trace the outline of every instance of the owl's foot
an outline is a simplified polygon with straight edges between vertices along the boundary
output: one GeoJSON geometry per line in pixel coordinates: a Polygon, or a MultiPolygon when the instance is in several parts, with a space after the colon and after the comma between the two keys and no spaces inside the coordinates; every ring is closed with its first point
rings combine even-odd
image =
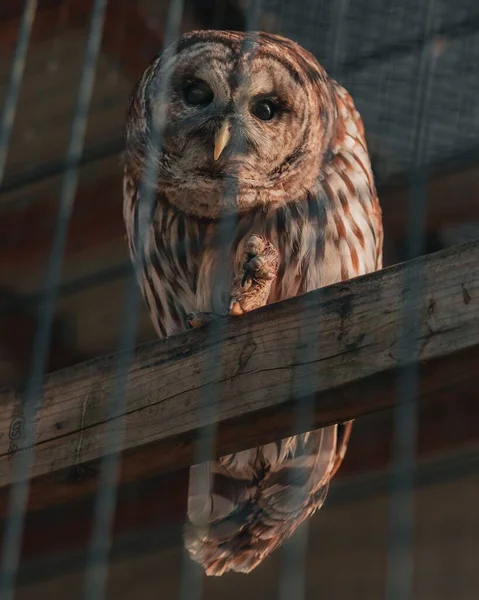
{"type": "Polygon", "coordinates": [[[245,244],[244,255],[243,274],[235,281],[230,306],[230,314],[237,315],[256,309],[266,304],[269,296],[271,285],[277,274],[279,263],[279,255],[276,249],[263,235],[253,234],[245,244]]]}
{"type": "Polygon", "coordinates": [[[191,328],[196,328],[204,326],[219,318],[219,315],[212,313],[196,312],[192,312],[187,314],[186,318],[188,326],[191,328]]]}
{"type": "Polygon", "coordinates": [[[242,282],[243,287],[248,281],[257,280],[273,280],[276,276],[278,268],[279,256],[276,249],[264,236],[257,234],[253,234],[247,241],[244,249],[245,261],[243,265],[244,272],[242,282]]]}

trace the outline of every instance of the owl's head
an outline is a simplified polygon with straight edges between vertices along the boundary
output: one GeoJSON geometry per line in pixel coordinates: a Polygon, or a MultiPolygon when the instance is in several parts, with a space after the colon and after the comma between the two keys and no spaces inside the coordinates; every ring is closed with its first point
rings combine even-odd
{"type": "Polygon", "coordinates": [[[215,217],[223,209],[246,210],[258,204],[289,202],[313,187],[320,174],[322,163],[333,138],[337,110],[331,81],[312,55],[290,40],[271,34],[210,31],[200,31],[184,35],[148,67],[133,93],[127,120],[127,160],[144,167],[148,155],[153,156],[158,172],[158,187],[167,194],[169,200],[184,210],[202,216],[215,217]]]}

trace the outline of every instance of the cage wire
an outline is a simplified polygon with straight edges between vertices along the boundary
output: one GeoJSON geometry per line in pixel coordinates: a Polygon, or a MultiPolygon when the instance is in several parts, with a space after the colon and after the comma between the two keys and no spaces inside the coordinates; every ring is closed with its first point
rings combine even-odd
{"type": "MultiPolygon", "coordinates": [[[[197,434],[194,453],[193,466],[190,471],[189,485],[191,490],[209,493],[211,489],[211,479],[208,463],[215,458],[215,439],[217,431],[217,422],[216,417],[221,397],[221,348],[220,344],[222,331],[225,326],[225,322],[221,320],[215,320],[210,326],[209,340],[215,349],[210,358],[203,366],[206,382],[206,372],[209,380],[218,382],[212,387],[207,385],[203,389],[207,391],[202,399],[202,392],[198,396],[199,421],[209,424],[201,428],[197,434]]],[[[186,552],[183,552],[182,569],[180,587],[180,600],[202,598],[202,572],[198,565],[193,564],[186,552]]],[[[228,252],[223,252],[215,276],[212,305],[220,314],[224,300],[221,296],[222,292],[222,285],[228,278],[228,252]]],[[[237,215],[231,215],[226,211],[220,215],[217,235],[219,247],[229,248],[229,243],[234,237],[238,219],[237,215]]],[[[246,23],[248,31],[257,31],[262,0],[254,0],[248,4],[246,23]]],[[[226,186],[225,195],[229,199],[226,205],[234,204],[237,193],[237,185],[233,180],[226,186]]],[[[254,52],[255,38],[254,33],[252,38],[245,40],[240,51],[245,57],[254,52]]],[[[240,71],[239,76],[239,85],[244,86],[248,78],[248,71],[240,71]]]]}
{"type": "MultiPolygon", "coordinates": [[[[292,38],[313,52],[329,72],[349,90],[364,120],[373,156],[380,156],[374,164],[378,187],[400,173],[410,182],[406,252],[409,259],[424,253],[428,173],[441,165],[477,159],[479,126],[478,112],[479,8],[476,1],[458,0],[453,4],[439,0],[390,0],[320,1],[252,0],[234,4],[246,30],[268,29],[292,38]],[[448,123],[443,115],[452,115],[448,123]]],[[[89,161],[116,154],[123,145],[121,139],[84,151],[85,132],[106,14],[107,0],[93,1],[86,48],[66,160],[50,164],[4,181],[9,145],[37,4],[36,0],[26,0],[0,121],[0,192],[7,192],[58,173],[62,176],[59,211],[42,293],[25,298],[27,303],[38,304],[39,314],[29,375],[24,389],[25,447],[34,447],[36,417],[40,402],[55,305],[60,293],[67,294],[106,278],[129,276],[118,351],[115,393],[108,399],[108,422],[94,513],[94,523],[87,560],[83,596],[89,600],[105,599],[119,471],[119,458],[125,433],[126,390],[129,366],[134,355],[140,295],[133,270],[128,265],[61,285],[61,270],[65,242],[77,187],[79,168],[89,161]]],[[[390,483],[390,517],[385,597],[389,600],[405,600],[413,596],[413,501],[417,415],[417,366],[403,366],[397,381],[394,421],[394,452],[390,483]]],[[[0,598],[9,600],[14,598],[29,487],[29,475],[35,457],[33,452],[23,452],[14,456],[14,477],[3,539],[0,598]]],[[[309,519],[281,549],[282,559],[278,592],[279,600],[306,598],[305,567],[308,544],[309,519]]],[[[215,383],[196,399],[202,427],[196,438],[194,464],[203,463],[215,457],[216,415],[220,398],[220,385],[215,383]]],[[[418,355],[416,332],[420,316],[416,307],[423,277],[418,267],[405,279],[402,310],[401,361],[418,355]]],[[[302,368],[303,401],[295,406],[296,427],[304,432],[313,419],[314,360],[318,348],[299,343],[303,357],[297,356],[302,368]]],[[[157,168],[154,157],[149,157],[138,210],[139,231],[146,231],[152,221],[155,198],[151,191],[157,168]]],[[[185,554],[181,562],[180,600],[202,598],[202,572],[185,554]]],[[[215,348],[210,363],[202,366],[208,381],[220,381],[221,332],[223,320],[211,323],[208,343],[215,348]]],[[[180,33],[184,6],[183,0],[170,0],[163,38],[165,47],[174,43],[180,33]]],[[[219,229],[220,242],[226,245],[235,226],[234,218],[223,217],[219,229]]],[[[208,475],[192,469],[190,485],[208,485],[208,475]]],[[[168,92],[170,73],[163,72],[161,94],[168,92]]],[[[162,128],[155,130],[155,147],[162,148],[162,128]]],[[[226,277],[226,259],[219,269],[218,279],[226,277]]],[[[299,366],[293,372],[293,390],[296,384],[299,366]]]]}
{"type": "MultiPolygon", "coordinates": [[[[310,520],[304,521],[282,548],[282,567],[280,572],[279,593],[279,600],[287,600],[291,598],[305,598],[306,588],[306,576],[305,567],[308,543],[310,520]]],[[[294,362],[299,366],[293,370],[293,389],[298,388],[295,380],[298,376],[298,372],[302,367],[303,373],[304,389],[298,392],[298,397],[302,397],[301,402],[295,402],[295,423],[298,431],[307,431],[313,429],[314,415],[314,396],[311,392],[314,388],[315,380],[314,365],[318,357],[318,349],[317,345],[310,346],[306,341],[307,333],[304,326],[300,326],[298,334],[299,339],[298,348],[298,360],[294,362]]],[[[333,65],[338,64],[343,38],[345,17],[349,0],[340,0],[336,5],[336,9],[331,26],[333,31],[331,51],[331,60],[333,65]]],[[[327,486],[325,494],[329,491],[327,486]]],[[[296,489],[292,486],[292,490],[296,489]]]]}
{"type": "MultiPolygon", "coordinates": [[[[410,598],[413,592],[413,504],[415,443],[417,432],[417,396],[418,392],[417,363],[407,364],[411,356],[419,360],[419,349],[415,333],[420,325],[420,312],[414,303],[420,296],[423,274],[420,266],[405,276],[402,309],[401,337],[399,346],[401,355],[400,361],[403,365],[398,379],[394,426],[394,450],[391,480],[390,529],[386,591],[386,599],[395,600],[410,598]]],[[[430,43],[425,43],[419,58],[416,93],[413,116],[412,169],[414,174],[411,180],[408,207],[407,252],[411,260],[424,251],[427,201],[427,166],[425,159],[429,145],[428,113],[435,59],[430,43]]],[[[424,40],[430,38],[435,20],[436,0],[428,0],[424,22],[424,40]]]]}

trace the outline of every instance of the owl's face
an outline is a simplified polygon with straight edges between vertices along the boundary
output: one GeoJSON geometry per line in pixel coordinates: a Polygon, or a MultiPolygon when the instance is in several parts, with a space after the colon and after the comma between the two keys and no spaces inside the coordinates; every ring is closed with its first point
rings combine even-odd
{"type": "Polygon", "coordinates": [[[291,189],[304,187],[299,183],[318,177],[323,155],[331,138],[334,108],[332,104],[328,78],[312,56],[294,43],[281,37],[267,34],[254,34],[250,39],[253,43],[245,44],[246,37],[243,33],[202,31],[182,36],[175,51],[165,55],[150,66],[143,79],[144,108],[147,126],[162,128],[162,159],[158,176],[160,182],[203,192],[210,210],[217,210],[227,182],[236,181],[239,207],[277,198],[286,190],[291,200],[291,189]],[[161,71],[172,74],[167,96],[162,95],[161,71]]]}

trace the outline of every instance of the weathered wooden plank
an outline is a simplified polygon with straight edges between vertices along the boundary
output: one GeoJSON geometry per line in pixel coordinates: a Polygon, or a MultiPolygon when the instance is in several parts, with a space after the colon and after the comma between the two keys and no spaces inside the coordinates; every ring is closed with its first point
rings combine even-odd
{"type": "MultiPolygon", "coordinates": [[[[31,486],[22,550],[22,561],[42,557],[55,556],[85,547],[90,541],[95,500],[95,476],[80,480],[63,481],[50,475],[36,479],[31,486]]],[[[455,395],[453,404],[449,402],[450,389],[435,385],[433,402],[423,402],[420,406],[416,461],[416,466],[440,457],[455,455],[466,456],[479,450],[479,433],[476,426],[479,407],[473,394],[468,395],[463,382],[469,380],[467,376],[453,382],[455,395]],[[460,415],[469,415],[469,423],[464,422],[460,415]]],[[[111,533],[114,538],[126,534],[154,528],[175,526],[181,530],[185,518],[188,481],[188,469],[182,469],[169,474],[138,479],[118,487],[116,513],[111,533]]],[[[390,463],[393,420],[393,411],[389,410],[359,420],[355,424],[345,460],[334,480],[334,484],[340,484],[352,476],[354,480],[367,474],[386,473],[390,463]]],[[[0,490],[0,531],[8,518],[8,486],[0,490]]],[[[450,362],[451,372],[462,371],[450,362]]],[[[474,372],[468,364],[469,373],[474,372]]]]}
{"type": "MultiPolygon", "coordinates": [[[[402,303],[405,293],[406,273],[420,273],[421,293],[411,304],[420,314],[420,327],[411,332],[418,344],[420,361],[425,366],[427,394],[446,371],[449,358],[465,364],[477,360],[479,344],[479,242],[474,242],[267,307],[244,317],[232,319],[220,333],[221,357],[217,366],[212,359],[218,349],[212,342],[207,328],[139,347],[128,372],[126,388],[127,408],[125,415],[108,416],[106,408],[108,396],[116,390],[115,356],[109,356],[52,374],[46,380],[42,405],[36,425],[34,476],[44,475],[99,458],[104,451],[106,427],[121,428],[122,419],[126,418],[126,434],[121,449],[109,445],[109,451],[127,450],[127,459],[122,469],[127,478],[156,469],[171,469],[190,463],[195,432],[212,422],[219,421],[227,435],[220,434],[216,450],[220,454],[286,435],[294,431],[293,404],[313,391],[316,398],[315,427],[354,417],[393,405],[395,399],[394,372],[401,364],[401,326],[414,327],[411,322],[402,323],[402,303]],[[204,409],[213,393],[221,398],[216,417],[204,409]],[[314,390],[308,389],[310,365],[314,368],[314,390]],[[433,360],[439,360],[443,370],[437,374],[433,360]]],[[[0,485],[12,482],[12,455],[24,449],[21,438],[22,410],[20,398],[12,392],[5,392],[1,399],[3,406],[0,419],[0,485]]]]}

